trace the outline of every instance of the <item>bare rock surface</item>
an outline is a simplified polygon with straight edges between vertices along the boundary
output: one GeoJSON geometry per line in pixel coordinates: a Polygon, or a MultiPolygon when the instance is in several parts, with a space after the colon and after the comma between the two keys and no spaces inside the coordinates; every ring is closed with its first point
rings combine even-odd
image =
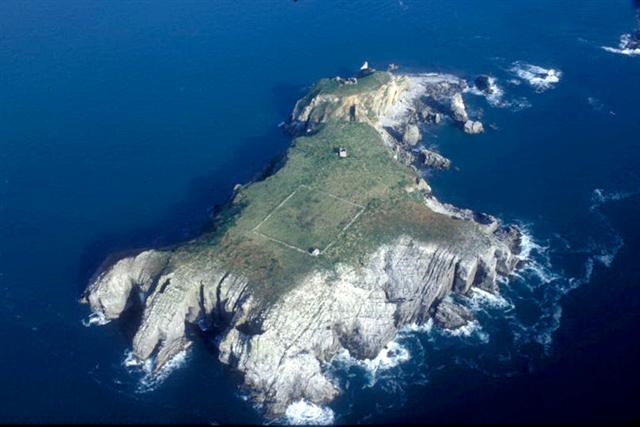
{"type": "MultiPolygon", "coordinates": [[[[443,327],[457,327],[470,320],[470,314],[446,299],[452,293],[467,294],[473,286],[498,293],[497,276],[510,274],[519,262],[520,232],[514,227],[504,226],[494,217],[441,203],[431,195],[427,182],[416,173],[415,177],[423,209],[429,212],[426,218],[443,219],[453,232],[445,239],[425,239],[405,233],[371,250],[357,262],[345,261],[306,272],[283,294],[268,301],[254,295],[256,278],[231,268],[206,246],[192,241],[170,249],[144,251],[121,259],[99,272],[92,280],[83,297],[95,315],[106,321],[116,319],[132,306],[141,307],[140,323],[132,342],[133,355],[141,360],[150,361],[157,370],[190,345],[189,328],[200,327],[216,332],[220,361],[241,373],[244,386],[270,416],[282,415],[290,404],[301,399],[318,404],[330,402],[341,392],[325,373],[324,365],[344,349],[358,359],[373,359],[404,325],[426,323],[430,318],[443,327]]],[[[404,153],[413,158],[394,135],[405,135],[405,143],[418,142],[420,133],[416,125],[406,125],[420,118],[421,105],[430,104],[433,109],[424,117],[434,117],[436,107],[447,112],[456,123],[469,120],[461,94],[465,82],[450,75],[427,74],[411,76],[377,73],[364,78],[380,78],[380,84],[358,88],[360,83],[342,79],[328,82],[332,90],[313,93],[297,103],[288,126],[292,132],[304,134],[315,131],[328,122],[363,122],[377,130],[385,143],[392,147],[398,159],[404,153]]],[[[421,163],[430,167],[449,168],[450,162],[440,154],[424,149],[421,163]]]]}

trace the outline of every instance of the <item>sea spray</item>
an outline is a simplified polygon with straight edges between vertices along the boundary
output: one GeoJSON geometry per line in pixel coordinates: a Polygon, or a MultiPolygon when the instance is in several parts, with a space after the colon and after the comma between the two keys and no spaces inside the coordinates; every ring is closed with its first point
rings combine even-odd
{"type": "Polygon", "coordinates": [[[487,76],[487,83],[488,86],[486,90],[479,89],[475,84],[472,84],[463,92],[468,93],[485,98],[489,105],[495,108],[504,108],[516,112],[531,107],[531,104],[528,99],[523,97],[510,99],[506,96],[505,91],[498,83],[497,77],[487,76]]]}
{"type": "Polygon", "coordinates": [[[138,393],[144,393],[153,391],[159,386],[176,370],[186,365],[190,350],[187,348],[174,356],[158,370],[154,370],[154,362],[152,358],[142,360],[138,358],[129,350],[125,351],[125,356],[122,365],[129,373],[140,377],[135,391],[138,393]]]}
{"type": "Polygon", "coordinates": [[[411,359],[411,355],[408,350],[397,341],[390,341],[379,353],[374,359],[357,359],[351,356],[348,350],[344,349],[337,354],[332,362],[338,366],[347,367],[358,367],[362,369],[366,372],[369,379],[369,385],[375,384],[379,373],[396,367],[405,362],[411,359]]]}
{"type": "Polygon", "coordinates": [[[620,36],[618,47],[602,46],[600,47],[607,52],[629,56],[640,56],[640,47],[637,47],[632,43],[634,35],[627,33],[620,36]]]}
{"type": "Polygon", "coordinates": [[[295,425],[329,425],[334,423],[334,413],[330,408],[314,404],[303,400],[299,400],[289,405],[286,410],[285,416],[286,418],[285,423],[295,425]]]}
{"type": "Polygon", "coordinates": [[[543,92],[553,88],[559,83],[563,73],[561,70],[552,68],[546,68],[520,61],[514,62],[509,70],[511,72],[521,79],[525,81],[537,91],[535,92],[543,92]]]}
{"type": "Polygon", "coordinates": [[[82,321],[83,326],[88,327],[95,325],[101,326],[109,323],[109,320],[107,319],[106,318],[102,312],[92,312],[87,318],[82,320],[81,323],[82,321]]]}

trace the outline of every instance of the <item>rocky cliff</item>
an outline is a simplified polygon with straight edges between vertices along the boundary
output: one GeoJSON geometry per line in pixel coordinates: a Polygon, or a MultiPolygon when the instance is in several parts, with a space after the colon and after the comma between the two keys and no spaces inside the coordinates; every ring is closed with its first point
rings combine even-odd
{"type": "MultiPolygon", "coordinates": [[[[416,129],[439,124],[441,115],[459,124],[462,80],[444,75],[399,76],[389,73],[373,73],[362,79],[328,79],[320,82],[295,107],[287,127],[298,137],[289,151],[285,166],[263,182],[255,182],[240,189],[218,223],[218,231],[174,248],[147,251],[121,259],[97,273],[82,298],[90,305],[94,318],[104,322],[119,318],[126,309],[143,311],[132,345],[134,355],[141,360],[151,360],[156,370],[189,345],[191,326],[216,332],[220,361],[239,371],[250,394],[271,415],[283,414],[290,403],[302,399],[322,405],[341,392],[324,373],[325,364],[345,348],[355,358],[374,358],[405,324],[423,323],[433,316],[441,327],[459,327],[470,319],[469,314],[444,298],[452,292],[468,293],[473,285],[497,293],[496,276],[510,274],[518,262],[520,234],[516,228],[502,226],[495,218],[439,203],[418,171],[426,161],[416,154],[416,129]],[[341,159],[334,152],[337,147],[344,147],[349,156],[341,159]],[[311,252],[307,242],[318,243],[311,252]],[[412,136],[403,137],[410,125],[412,136]]],[[[438,165],[449,161],[435,154],[431,157],[438,165]]]]}

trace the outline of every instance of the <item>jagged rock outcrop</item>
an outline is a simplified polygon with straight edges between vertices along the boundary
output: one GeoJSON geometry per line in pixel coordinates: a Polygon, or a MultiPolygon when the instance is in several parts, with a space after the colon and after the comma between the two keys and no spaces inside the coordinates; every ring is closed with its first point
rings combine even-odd
{"type": "Polygon", "coordinates": [[[462,93],[455,93],[451,98],[450,103],[450,107],[452,114],[452,118],[457,122],[461,123],[465,123],[470,120],[461,94],[462,93]]]}
{"type": "Polygon", "coordinates": [[[432,308],[431,312],[435,324],[440,327],[446,329],[454,330],[464,326],[474,319],[473,314],[468,309],[461,305],[455,303],[448,298],[445,298],[432,308]]]}
{"type": "Polygon", "coordinates": [[[456,93],[451,97],[450,106],[452,117],[455,121],[462,125],[465,132],[469,134],[476,134],[484,132],[483,124],[479,121],[471,120],[467,112],[461,93],[456,93]]]}
{"type": "Polygon", "coordinates": [[[438,153],[434,151],[426,149],[422,149],[420,152],[420,156],[419,158],[422,165],[436,169],[446,170],[451,167],[451,161],[445,157],[438,153]]]}
{"type": "Polygon", "coordinates": [[[492,93],[492,79],[490,76],[486,75],[478,75],[474,81],[474,84],[476,88],[484,93],[488,94],[492,93]]]}
{"type": "Polygon", "coordinates": [[[310,99],[304,98],[297,102],[290,117],[290,129],[295,133],[310,132],[319,124],[331,121],[354,121],[375,124],[384,116],[401,102],[401,98],[411,88],[412,80],[405,76],[397,76],[387,73],[383,74],[388,80],[383,84],[372,90],[354,93],[347,91],[343,94],[334,91],[326,92],[320,92],[310,99]]]}
{"type": "Polygon", "coordinates": [[[408,124],[405,129],[403,136],[403,142],[409,146],[413,146],[417,145],[421,138],[420,129],[414,124],[408,124]]]}
{"type": "Polygon", "coordinates": [[[157,251],[144,251],[134,257],[130,257],[119,260],[111,267],[102,271],[95,277],[85,293],[84,301],[90,304],[94,312],[101,314],[106,321],[118,318],[131,302],[130,296],[134,291],[143,299],[156,283],[156,278],[166,266],[169,258],[169,254],[157,251]]]}
{"type": "MultiPolygon", "coordinates": [[[[241,230],[236,239],[207,238],[164,250],[147,250],[120,260],[106,268],[93,278],[83,297],[95,315],[106,321],[118,318],[128,308],[136,306],[141,309],[140,323],[132,343],[134,357],[151,362],[156,370],[190,345],[192,327],[215,331],[219,360],[237,370],[255,401],[263,405],[270,415],[283,414],[289,404],[300,399],[319,404],[328,402],[340,392],[324,373],[323,365],[344,349],[359,359],[375,357],[403,326],[415,323],[421,324],[433,317],[438,325],[456,327],[469,320],[467,312],[450,304],[447,296],[452,293],[467,294],[473,286],[497,293],[497,275],[508,275],[518,263],[520,232],[514,227],[503,227],[496,218],[441,203],[434,198],[427,182],[414,170],[405,167],[412,179],[403,181],[412,185],[410,194],[398,191],[421,207],[419,228],[434,228],[433,233],[413,236],[404,231],[353,260],[341,260],[330,266],[323,265],[295,276],[295,283],[281,286],[287,291],[268,298],[255,293],[265,276],[248,274],[252,268],[271,272],[273,258],[258,258],[256,246],[242,253],[242,260],[248,259],[249,269],[236,267],[210,247],[241,245],[271,214],[258,224],[241,230]],[[268,261],[256,265],[255,259],[268,261]]],[[[397,136],[415,131],[406,124],[417,122],[424,102],[444,111],[451,106],[453,120],[468,119],[460,93],[467,85],[453,76],[429,74],[410,77],[375,73],[365,78],[378,80],[362,88],[345,80],[325,81],[331,90],[317,90],[296,103],[288,128],[295,134],[310,134],[328,122],[364,123],[376,138],[369,144],[390,145],[395,154],[388,161],[415,158],[397,136]]],[[[425,148],[422,164],[442,168],[449,167],[449,160],[425,148]]],[[[357,151],[347,159],[336,160],[341,164],[371,154],[357,151]]],[[[287,243],[272,250],[292,251],[291,256],[297,255],[296,248],[287,243]]],[[[380,195],[389,190],[374,181],[372,188],[380,195]]],[[[248,185],[235,190],[234,197],[241,197],[248,185]]],[[[335,154],[328,148],[326,158],[335,159],[335,154]]],[[[272,283],[266,292],[278,287],[279,283],[272,283]]]]}
{"type": "Polygon", "coordinates": [[[482,123],[478,121],[467,120],[464,124],[463,128],[466,133],[471,134],[478,134],[484,132],[484,128],[482,123]]]}
{"type": "Polygon", "coordinates": [[[142,321],[133,341],[133,354],[141,360],[151,359],[158,368],[187,345],[187,325],[217,324],[222,328],[219,342],[220,360],[243,373],[245,383],[256,401],[263,404],[273,414],[281,414],[291,402],[301,399],[316,403],[325,403],[336,396],[338,389],[323,373],[322,365],[344,348],[356,358],[374,358],[403,325],[427,322],[432,307],[437,306],[435,320],[454,328],[465,316],[458,310],[450,309],[444,299],[451,291],[465,293],[474,285],[492,290],[499,264],[512,266],[516,260],[509,249],[513,242],[492,235],[478,236],[466,242],[464,251],[455,244],[443,246],[423,243],[406,235],[390,245],[385,245],[369,256],[364,266],[337,265],[335,273],[314,271],[281,300],[266,309],[255,306],[250,295],[245,294],[247,280],[225,272],[214,260],[204,265],[201,260],[159,251],[147,251],[119,262],[93,282],[87,292],[87,299],[94,311],[102,311],[113,318],[128,300],[142,296],[144,303],[142,321]],[[172,258],[166,268],[157,268],[157,261],[172,258]],[[127,287],[128,297],[121,291],[127,287]]]}

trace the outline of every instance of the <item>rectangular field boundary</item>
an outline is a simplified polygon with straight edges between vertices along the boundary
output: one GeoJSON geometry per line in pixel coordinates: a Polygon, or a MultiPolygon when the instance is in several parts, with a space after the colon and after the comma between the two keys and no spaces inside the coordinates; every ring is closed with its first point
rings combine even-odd
{"type": "Polygon", "coordinates": [[[312,188],[307,185],[302,184],[284,199],[266,215],[264,219],[250,231],[264,238],[284,246],[288,248],[308,255],[309,256],[316,256],[304,249],[267,235],[257,230],[268,220],[269,220],[276,211],[286,204],[296,193],[302,189],[318,192],[330,197],[358,208],[358,212],[353,217],[336,235],[335,238],[322,249],[320,251],[321,256],[336,243],[344,232],[353,225],[358,218],[363,214],[366,209],[366,207],[333,194],[325,191],[312,188]]]}

